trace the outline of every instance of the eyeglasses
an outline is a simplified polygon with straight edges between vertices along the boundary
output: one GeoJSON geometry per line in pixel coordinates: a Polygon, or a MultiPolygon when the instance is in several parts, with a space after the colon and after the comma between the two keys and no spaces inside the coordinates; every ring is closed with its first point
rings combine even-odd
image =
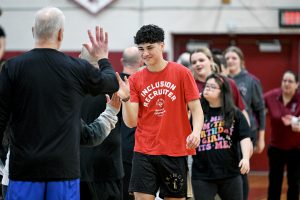
{"type": "Polygon", "coordinates": [[[213,84],[206,84],[204,88],[205,89],[213,90],[220,89],[219,87],[213,84]]]}
{"type": "Polygon", "coordinates": [[[286,82],[290,84],[295,83],[295,81],[291,80],[283,79],[282,82],[285,83],[286,83],[286,82]]]}

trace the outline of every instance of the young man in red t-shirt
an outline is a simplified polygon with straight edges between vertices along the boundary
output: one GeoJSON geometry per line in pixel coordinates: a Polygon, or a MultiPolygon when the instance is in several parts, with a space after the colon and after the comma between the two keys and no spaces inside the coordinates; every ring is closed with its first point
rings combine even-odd
{"type": "Polygon", "coordinates": [[[133,192],[136,199],[148,199],[154,200],[156,192],[160,189],[160,197],[167,199],[185,199],[186,195],[186,185],[187,169],[186,156],[195,154],[195,149],[199,144],[199,139],[200,133],[203,123],[203,113],[199,99],[199,93],[191,72],[185,67],[174,62],[169,62],[163,59],[164,41],[164,31],[159,27],[155,25],[145,25],[139,30],[134,38],[146,67],[142,70],[130,76],[129,80],[122,81],[118,74],[117,75],[120,84],[119,95],[123,102],[123,117],[124,121],[128,127],[137,127],[135,135],[135,142],[132,173],[129,189],[129,192],[133,192]],[[193,117],[193,132],[191,129],[187,113],[187,106],[191,112],[193,117]]]}

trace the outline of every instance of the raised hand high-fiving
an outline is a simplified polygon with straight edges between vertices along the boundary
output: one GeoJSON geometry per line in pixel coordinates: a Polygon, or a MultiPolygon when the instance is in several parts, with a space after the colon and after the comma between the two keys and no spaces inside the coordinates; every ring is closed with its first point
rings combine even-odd
{"type": "Polygon", "coordinates": [[[87,50],[91,56],[95,58],[97,60],[99,60],[103,58],[108,58],[108,33],[103,31],[103,28],[96,26],[95,29],[95,38],[93,35],[91,31],[92,30],[88,30],[88,34],[90,41],[90,43],[84,43],[83,45],[87,50]]]}
{"type": "Polygon", "coordinates": [[[114,108],[117,112],[119,112],[121,107],[121,102],[119,97],[118,97],[117,93],[114,93],[110,99],[110,97],[107,93],[105,96],[106,96],[107,105],[108,104],[114,108]]]}
{"type": "Polygon", "coordinates": [[[119,84],[118,96],[124,101],[124,100],[129,98],[130,96],[130,87],[129,82],[126,76],[125,79],[124,77],[125,81],[122,80],[118,72],[116,72],[116,76],[119,84]]]}

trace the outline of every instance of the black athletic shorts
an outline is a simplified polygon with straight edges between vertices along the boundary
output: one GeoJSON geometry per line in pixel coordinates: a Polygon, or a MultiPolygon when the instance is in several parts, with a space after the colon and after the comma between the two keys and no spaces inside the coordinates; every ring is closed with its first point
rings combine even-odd
{"type": "Polygon", "coordinates": [[[185,156],[179,157],[175,157],[155,155],[148,155],[136,152],[135,151],[133,158],[132,174],[130,179],[129,192],[136,192],[150,194],[155,196],[159,188],[159,194],[160,198],[169,197],[178,198],[182,198],[186,197],[187,193],[187,157],[185,156]]]}

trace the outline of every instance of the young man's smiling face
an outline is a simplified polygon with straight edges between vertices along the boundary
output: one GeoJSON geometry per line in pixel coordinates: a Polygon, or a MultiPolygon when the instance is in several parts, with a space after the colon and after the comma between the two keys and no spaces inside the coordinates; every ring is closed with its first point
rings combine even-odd
{"type": "Polygon", "coordinates": [[[163,61],[163,57],[164,43],[162,42],[157,42],[155,43],[147,43],[139,44],[138,47],[140,54],[144,62],[147,66],[152,66],[154,67],[161,62],[162,59],[163,61]]]}

